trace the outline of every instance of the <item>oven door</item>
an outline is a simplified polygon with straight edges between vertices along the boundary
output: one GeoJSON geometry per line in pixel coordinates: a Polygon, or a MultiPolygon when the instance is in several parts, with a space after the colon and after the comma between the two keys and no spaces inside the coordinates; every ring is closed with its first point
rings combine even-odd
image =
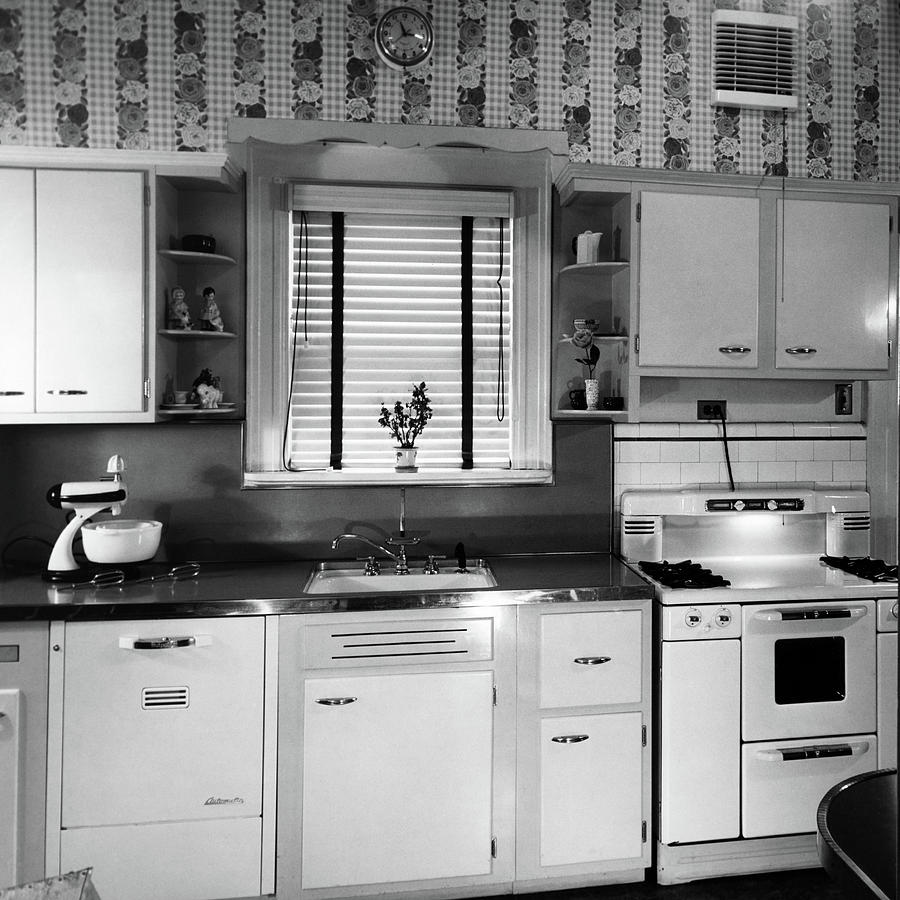
{"type": "Polygon", "coordinates": [[[876,730],[875,628],[875,605],[873,600],[852,600],[839,602],[754,605],[743,607],[742,668],[742,736],[744,741],[858,734],[876,730]]]}

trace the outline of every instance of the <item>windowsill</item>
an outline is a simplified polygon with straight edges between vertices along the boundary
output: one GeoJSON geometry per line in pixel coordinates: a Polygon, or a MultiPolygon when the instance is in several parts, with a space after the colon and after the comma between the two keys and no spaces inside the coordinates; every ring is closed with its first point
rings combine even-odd
{"type": "Polygon", "coordinates": [[[449,486],[453,487],[539,485],[551,484],[553,480],[552,470],[546,469],[491,470],[464,470],[420,467],[417,472],[398,472],[393,470],[379,469],[326,470],[303,472],[244,472],[242,489],[294,489],[332,486],[337,487],[412,486],[449,486]]]}

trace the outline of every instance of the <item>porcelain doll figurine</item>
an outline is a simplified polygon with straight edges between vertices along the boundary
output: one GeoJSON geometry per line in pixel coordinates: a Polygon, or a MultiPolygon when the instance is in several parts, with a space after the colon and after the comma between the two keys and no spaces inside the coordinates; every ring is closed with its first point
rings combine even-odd
{"type": "Polygon", "coordinates": [[[218,306],[215,299],[215,291],[212,287],[208,287],[203,290],[203,306],[199,317],[202,322],[203,330],[224,332],[224,324],[220,314],[218,306]]]}
{"type": "Polygon", "coordinates": [[[184,289],[179,286],[175,286],[171,291],[168,309],[168,327],[171,329],[186,330],[190,330],[192,326],[190,311],[186,301],[186,294],[184,289]]]}

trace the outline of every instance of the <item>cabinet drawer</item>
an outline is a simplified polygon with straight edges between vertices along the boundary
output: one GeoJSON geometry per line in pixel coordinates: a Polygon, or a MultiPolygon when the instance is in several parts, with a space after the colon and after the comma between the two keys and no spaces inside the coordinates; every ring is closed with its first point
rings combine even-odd
{"type": "Polygon", "coordinates": [[[335,616],[333,623],[308,626],[304,636],[305,644],[303,656],[305,668],[340,668],[379,665],[419,665],[423,663],[488,661],[493,658],[493,622],[491,618],[428,619],[370,623],[342,624],[340,616],[335,616]]]}
{"type": "Polygon", "coordinates": [[[71,829],[61,834],[60,872],[93,867],[92,880],[100,897],[121,900],[197,900],[201,898],[231,898],[257,896],[261,888],[261,827],[260,818],[203,823],[189,822],[71,829]]]}
{"type": "Polygon", "coordinates": [[[642,695],[641,660],[642,613],[638,610],[604,612],[548,614],[541,616],[539,641],[540,691],[540,708],[639,703],[642,695]]]}

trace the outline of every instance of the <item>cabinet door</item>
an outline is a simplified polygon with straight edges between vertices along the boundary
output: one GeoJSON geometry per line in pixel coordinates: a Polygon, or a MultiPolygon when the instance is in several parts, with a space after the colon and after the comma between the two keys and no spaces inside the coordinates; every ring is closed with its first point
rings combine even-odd
{"type": "Polygon", "coordinates": [[[639,295],[639,366],[726,368],[756,368],[758,360],[759,198],[644,191],[641,195],[639,295]]]}
{"type": "Polygon", "coordinates": [[[36,408],[38,412],[128,412],[144,410],[145,351],[144,346],[145,279],[144,176],[138,172],[78,171],[41,170],[37,172],[37,341],[36,408]]]}
{"type": "Polygon", "coordinates": [[[889,204],[790,199],[779,203],[783,245],[778,248],[776,314],[776,369],[814,369],[885,370],[889,365],[888,352],[891,255],[890,210],[889,204]]]}
{"type": "Polygon", "coordinates": [[[265,639],[263,617],[73,623],[66,626],[63,750],[62,826],[66,827],[239,818],[259,818],[261,812],[264,666],[265,639]]]}
{"type": "Polygon", "coordinates": [[[561,865],[640,857],[643,849],[642,812],[642,715],[638,712],[601,715],[547,718],[541,721],[541,820],[540,859],[542,866],[561,865]]]}
{"type": "Polygon", "coordinates": [[[2,169],[0,173],[0,264],[2,268],[2,290],[0,294],[0,315],[2,319],[0,330],[0,413],[32,412],[34,403],[34,345],[35,341],[34,272],[35,263],[34,230],[35,217],[34,172],[26,169],[2,169]]]}
{"type": "Polygon", "coordinates": [[[302,887],[306,889],[346,885],[375,884],[489,873],[491,869],[491,823],[493,675],[490,671],[459,672],[310,679],[305,683],[302,852],[302,887]]]}

